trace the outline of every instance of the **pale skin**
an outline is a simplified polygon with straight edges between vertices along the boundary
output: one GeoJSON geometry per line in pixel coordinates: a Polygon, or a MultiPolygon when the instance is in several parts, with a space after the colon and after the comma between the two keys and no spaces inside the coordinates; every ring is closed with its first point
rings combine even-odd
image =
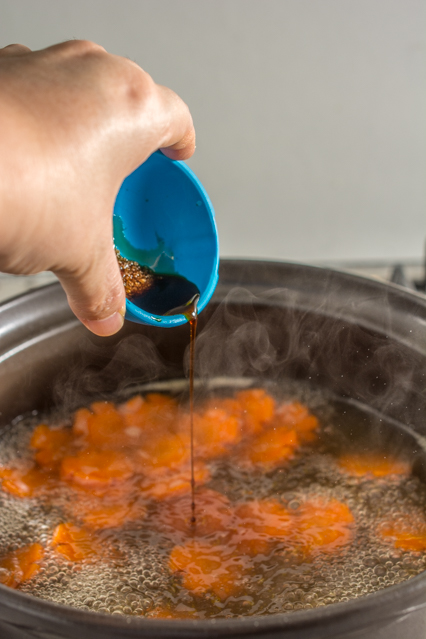
{"type": "Polygon", "coordinates": [[[154,83],[150,76],[132,61],[106,52],[102,47],[88,41],[70,41],[34,52],[22,45],[10,45],[0,50],[0,271],[15,274],[30,274],[50,270],[57,275],[67,295],[71,310],[88,329],[100,336],[112,335],[122,327],[125,307],[125,294],[113,247],[112,214],[115,198],[124,178],[159,148],[171,159],[187,160],[195,151],[195,132],[188,107],[172,90],[154,83]]]}

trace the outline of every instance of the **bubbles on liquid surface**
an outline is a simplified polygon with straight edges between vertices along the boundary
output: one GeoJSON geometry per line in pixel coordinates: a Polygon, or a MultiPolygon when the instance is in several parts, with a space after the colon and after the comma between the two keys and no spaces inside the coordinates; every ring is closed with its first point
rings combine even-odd
{"type": "MultiPolygon", "coordinates": [[[[194,618],[221,617],[283,613],[311,609],[356,598],[405,581],[426,568],[426,555],[395,548],[377,535],[377,529],[384,517],[423,523],[426,510],[426,487],[417,477],[373,478],[355,477],[341,471],[336,462],[333,439],[346,416],[337,410],[333,415],[329,403],[315,395],[310,396],[304,389],[302,400],[316,412],[322,422],[324,435],[317,443],[304,447],[294,460],[283,467],[264,473],[237,467],[231,458],[210,463],[211,479],[207,486],[225,494],[231,502],[255,499],[277,498],[287,509],[296,511],[307,498],[337,499],[348,505],[356,520],[356,533],[351,544],[333,552],[313,555],[308,559],[292,552],[285,543],[277,544],[268,556],[257,562],[255,570],[247,577],[241,594],[222,601],[212,593],[197,596],[183,587],[178,576],[170,575],[167,561],[174,543],[151,528],[149,515],[143,522],[130,522],[121,529],[102,530],[102,538],[114,548],[115,556],[94,562],[74,564],[58,556],[48,543],[56,526],[63,521],[68,501],[73,498],[71,491],[59,491],[53,500],[19,499],[0,491],[0,546],[3,554],[36,541],[45,546],[46,552],[40,572],[32,579],[21,584],[20,591],[60,604],[108,614],[146,616],[160,606],[186,612],[194,618]]],[[[18,423],[4,433],[1,440],[0,463],[6,464],[26,452],[30,435],[36,421],[32,418],[18,423]]]]}

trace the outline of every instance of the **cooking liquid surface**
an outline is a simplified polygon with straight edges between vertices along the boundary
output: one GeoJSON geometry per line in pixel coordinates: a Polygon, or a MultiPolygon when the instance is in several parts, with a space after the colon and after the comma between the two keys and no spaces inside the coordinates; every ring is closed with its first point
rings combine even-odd
{"type": "MultiPolygon", "coordinates": [[[[267,614],[313,608],[358,597],[401,582],[426,568],[426,486],[411,473],[411,460],[400,443],[397,450],[392,440],[380,441],[379,432],[396,432],[395,441],[403,441],[393,425],[386,424],[357,407],[342,404],[303,389],[276,388],[272,390],[222,391],[196,401],[194,408],[196,459],[196,523],[193,518],[188,445],[189,405],[169,394],[151,394],[121,403],[117,409],[125,424],[116,431],[111,406],[94,404],[91,411],[76,413],[72,428],[86,443],[62,439],[60,459],[49,457],[49,437],[36,418],[20,421],[2,435],[0,458],[3,483],[0,495],[0,581],[35,596],[87,610],[159,618],[199,618],[267,614]],[[43,479],[15,470],[32,463],[35,455],[43,469],[43,479]],[[97,459],[91,447],[96,444],[103,457],[97,459]],[[353,432],[361,432],[361,439],[353,439],[353,432]],[[22,498],[29,485],[32,493],[22,498]],[[140,414],[145,420],[141,431],[140,414]]],[[[71,434],[68,426],[55,431],[71,434]]]]}

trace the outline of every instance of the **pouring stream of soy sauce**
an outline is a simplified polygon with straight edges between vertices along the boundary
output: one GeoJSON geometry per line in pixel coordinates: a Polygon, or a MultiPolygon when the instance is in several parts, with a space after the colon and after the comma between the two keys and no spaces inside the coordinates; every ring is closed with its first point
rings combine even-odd
{"type": "MultiPolygon", "coordinates": [[[[149,269],[147,285],[130,295],[129,299],[135,304],[149,313],[168,316],[181,314],[185,316],[190,326],[190,354],[189,377],[190,419],[190,448],[191,470],[191,524],[195,525],[196,520],[195,511],[195,486],[194,463],[194,371],[195,341],[197,328],[198,312],[197,307],[200,296],[197,286],[185,278],[176,274],[166,274],[156,273],[149,269]]],[[[121,261],[125,262],[124,258],[120,257],[121,261]]]]}
{"type": "Polygon", "coordinates": [[[190,449],[191,471],[191,523],[195,524],[196,520],[195,511],[195,486],[194,463],[194,384],[195,341],[197,328],[198,316],[198,311],[197,307],[200,296],[199,293],[194,295],[190,301],[182,307],[178,307],[167,313],[168,315],[183,314],[189,322],[190,328],[190,354],[189,377],[190,416],[190,449]]]}

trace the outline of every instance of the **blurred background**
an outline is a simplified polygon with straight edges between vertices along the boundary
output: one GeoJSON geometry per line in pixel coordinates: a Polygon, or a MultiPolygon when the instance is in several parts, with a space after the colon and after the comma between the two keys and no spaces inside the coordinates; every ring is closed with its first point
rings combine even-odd
{"type": "Polygon", "coordinates": [[[71,38],[95,40],[110,52],[132,58],[158,82],[170,86],[190,105],[198,134],[196,155],[189,163],[206,187],[217,213],[222,256],[241,256],[320,263],[421,264],[426,232],[426,155],[425,2],[416,0],[75,0],[0,0],[0,46],[19,41],[35,50],[71,38]]]}

